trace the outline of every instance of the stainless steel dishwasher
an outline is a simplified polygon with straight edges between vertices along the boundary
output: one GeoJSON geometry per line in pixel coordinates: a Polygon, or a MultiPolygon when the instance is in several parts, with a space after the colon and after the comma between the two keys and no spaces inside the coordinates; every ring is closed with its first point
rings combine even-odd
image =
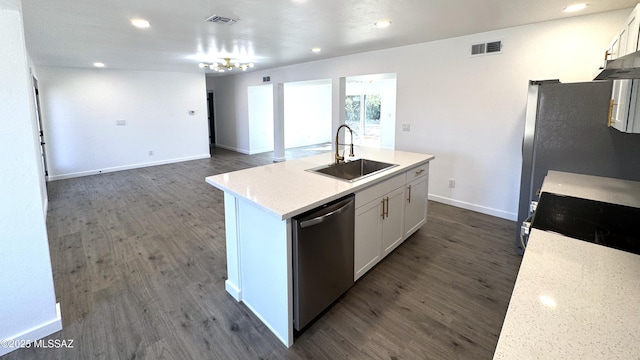
{"type": "Polygon", "coordinates": [[[355,211],[354,194],[336,200],[298,216],[293,219],[293,282],[294,304],[294,328],[300,331],[352,286],[354,282],[354,229],[355,211]]]}

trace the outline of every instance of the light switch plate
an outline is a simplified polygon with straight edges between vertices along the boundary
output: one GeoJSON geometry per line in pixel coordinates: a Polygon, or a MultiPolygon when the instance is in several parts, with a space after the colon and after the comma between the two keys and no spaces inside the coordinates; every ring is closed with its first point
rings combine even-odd
{"type": "Polygon", "coordinates": [[[410,124],[408,123],[403,123],[402,126],[402,131],[406,131],[409,132],[410,130],[410,124]]]}

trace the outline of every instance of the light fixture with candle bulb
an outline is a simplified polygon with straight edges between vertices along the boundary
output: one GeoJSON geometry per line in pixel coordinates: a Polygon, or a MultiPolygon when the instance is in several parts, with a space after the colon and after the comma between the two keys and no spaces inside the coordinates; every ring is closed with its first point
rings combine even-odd
{"type": "Polygon", "coordinates": [[[236,69],[240,70],[245,71],[249,68],[253,68],[255,64],[251,63],[245,63],[235,62],[232,64],[230,58],[224,58],[222,63],[200,63],[199,66],[201,68],[207,68],[217,72],[221,72],[230,71],[236,69]]]}

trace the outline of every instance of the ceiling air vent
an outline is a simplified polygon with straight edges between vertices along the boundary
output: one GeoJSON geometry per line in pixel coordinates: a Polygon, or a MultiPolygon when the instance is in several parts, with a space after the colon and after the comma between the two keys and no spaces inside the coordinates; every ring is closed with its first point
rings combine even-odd
{"type": "Polygon", "coordinates": [[[491,42],[476,44],[471,45],[471,56],[474,56],[488,54],[493,54],[502,53],[502,44],[500,40],[491,42]]]}
{"type": "Polygon", "coordinates": [[[209,22],[226,25],[230,25],[238,21],[235,19],[214,14],[206,19],[207,22],[209,22]]]}

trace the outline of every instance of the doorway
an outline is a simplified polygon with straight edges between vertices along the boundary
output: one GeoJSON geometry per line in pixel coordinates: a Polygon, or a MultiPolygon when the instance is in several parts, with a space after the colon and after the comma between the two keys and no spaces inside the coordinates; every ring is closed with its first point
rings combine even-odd
{"type": "Polygon", "coordinates": [[[209,139],[209,144],[210,154],[213,154],[216,146],[215,125],[214,99],[214,92],[210,91],[207,94],[207,103],[208,117],[209,139]]]}
{"type": "Polygon", "coordinates": [[[345,121],[354,131],[354,144],[376,148],[395,148],[395,124],[396,102],[396,73],[380,74],[346,77],[345,121]]]}
{"type": "Polygon", "coordinates": [[[35,107],[35,113],[37,120],[38,132],[40,144],[41,158],[45,180],[45,182],[48,181],[48,171],[47,166],[45,144],[43,126],[41,113],[40,106],[40,102],[38,86],[38,82],[36,78],[32,76],[33,86],[35,101],[34,103],[35,107]]]}

